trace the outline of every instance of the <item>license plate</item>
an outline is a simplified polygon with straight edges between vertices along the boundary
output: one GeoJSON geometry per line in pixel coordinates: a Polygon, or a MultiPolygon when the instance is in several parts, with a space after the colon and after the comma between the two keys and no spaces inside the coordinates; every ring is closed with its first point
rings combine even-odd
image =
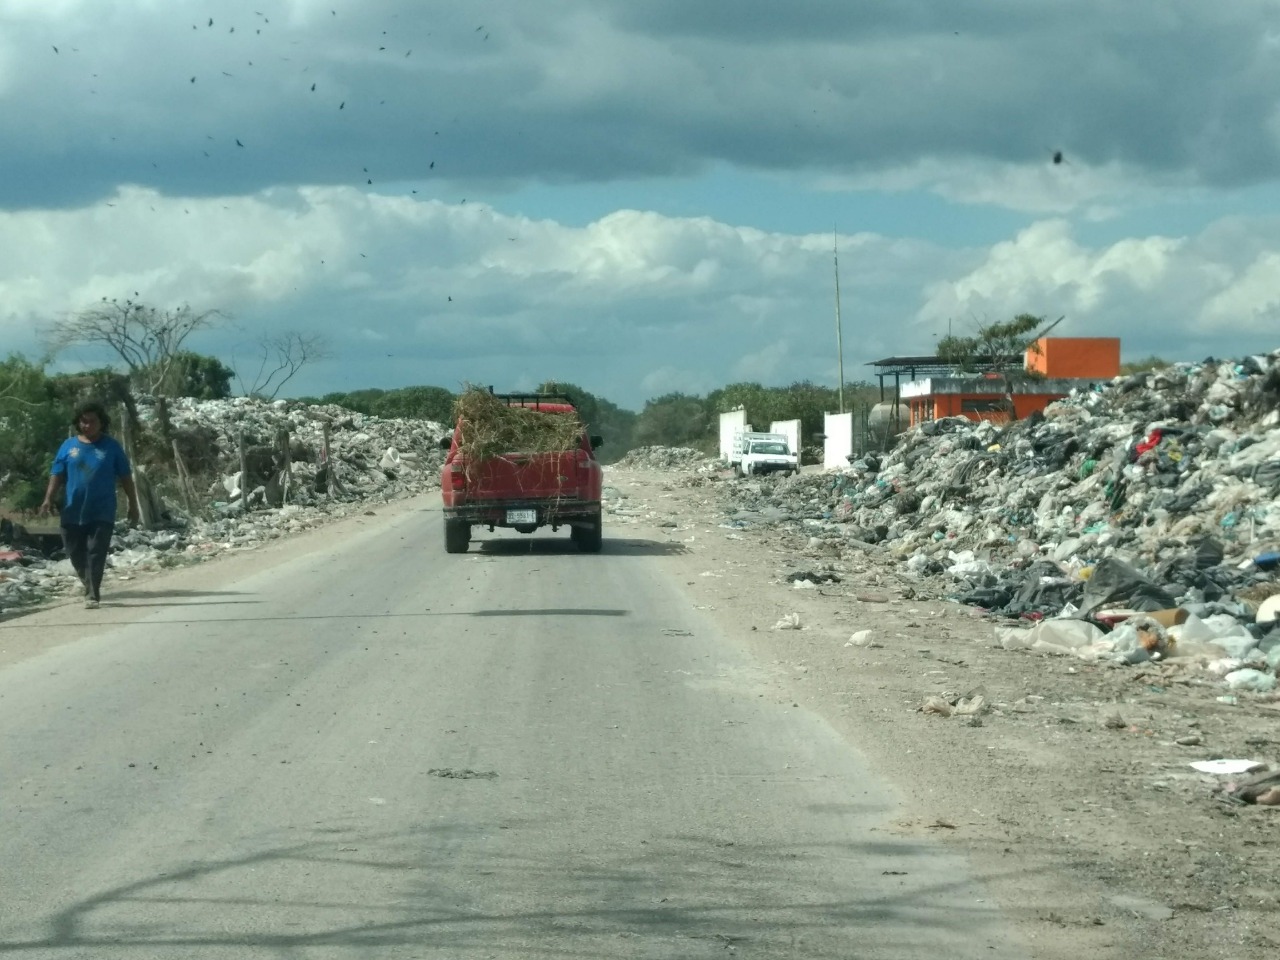
{"type": "Polygon", "coordinates": [[[533,524],[537,522],[537,511],[534,509],[514,509],[506,511],[506,519],[508,524],[533,524]]]}

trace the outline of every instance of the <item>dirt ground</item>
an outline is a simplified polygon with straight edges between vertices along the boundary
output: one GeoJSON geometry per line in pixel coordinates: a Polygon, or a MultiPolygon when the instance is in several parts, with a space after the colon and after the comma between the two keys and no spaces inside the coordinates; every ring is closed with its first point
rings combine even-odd
{"type": "Polygon", "coordinates": [[[1105,665],[1000,648],[993,640],[996,621],[952,602],[916,600],[912,579],[890,559],[811,547],[808,535],[774,526],[743,530],[723,527],[725,483],[671,473],[610,469],[606,482],[615,489],[607,536],[648,537],[684,545],[669,561],[697,602],[776,673],[777,696],[820,713],[900,789],[909,812],[893,829],[932,836],[965,851],[1041,957],[1275,959],[1280,937],[1275,921],[1280,885],[1280,807],[1230,806],[1213,791],[1229,778],[1197,773],[1189,762],[1220,757],[1280,761],[1280,698],[1238,693],[1236,705],[1216,700],[1227,692],[1220,683],[1169,667],[1105,665]],[[981,694],[989,707],[977,718],[922,713],[926,697],[981,694]],[[836,572],[842,580],[799,589],[786,580],[788,573],[836,572]],[[797,614],[801,629],[775,629],[776,623],[797,614]]]}

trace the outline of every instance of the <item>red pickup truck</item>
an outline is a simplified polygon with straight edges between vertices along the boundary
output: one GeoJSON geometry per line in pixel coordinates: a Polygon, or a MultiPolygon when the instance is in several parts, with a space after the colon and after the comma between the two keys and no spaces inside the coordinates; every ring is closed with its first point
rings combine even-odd
{"type": "MultiPolygon", "coordinates": [[[[594,553],[602,550],[601,501],[603,470],[593,451],[603,443],[600,436],[588,436],[584,423],[572,448],[553,452],[511,451],[472,463],[465,454],[464,421],[460,418],[452,434],[441,439],[441,447],[449,451],[441,475],[445,546],[447,553],[466,553],[473,526],[512,528],[529,534],[542,527],[570,526],[572,539],[582,552],[594,553]]],[[[518,406],[544,413],[578,415],[568,396],[541,394],[496,394],[506,406],[518,406]]]]}

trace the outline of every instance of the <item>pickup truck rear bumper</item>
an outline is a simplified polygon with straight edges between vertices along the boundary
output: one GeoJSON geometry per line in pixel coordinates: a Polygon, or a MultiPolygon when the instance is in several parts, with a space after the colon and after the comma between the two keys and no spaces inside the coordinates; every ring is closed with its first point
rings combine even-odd
{"type": "Polygon", "coordinates": [[[448,520],[462,520],[472,524],[497,527],[527,528],[574,523],[587,523],[598,524],[601,516],[601,506],[599,501],[587,501],[574,499],[554,500],[535,500],[472,501],[444,508],[444,517],[448,520]],[[535,521],[510,522],[511,511],[525,511],[534,510],[535,521]]]}
{"type": "Polygon", "coordinates": [[[751,468],[752,475],[759,475],[776,472],[798,472],[798,465],[794,463],[767,463],[755,462],[751,468]]]}

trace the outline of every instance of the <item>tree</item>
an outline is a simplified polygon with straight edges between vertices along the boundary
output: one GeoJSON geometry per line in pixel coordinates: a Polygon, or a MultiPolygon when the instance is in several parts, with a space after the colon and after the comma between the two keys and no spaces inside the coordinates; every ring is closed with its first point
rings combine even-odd
{"type": "Polygon", "coordinates": [[[0,497],[17,510],[32,510],[42,501],[53,453],[68,434],[70,408],[59,403],[54,384],[45,374],[41,363],[33,363],[15,353],[0,363],[0,497]]]}
{"type": "Polygon", "coordinates": [[[444,388],[433,386],[414,386],[387,391],[367,404],[370,414],[382,417],[429,420],[444,424],[452,424],[456,395],[444,388]]]}
{"type": "Polygon", "coordinates": [[[742,408],[746,410],[748,422],[757,430],[767,430],[769,425],[776,420],[787,419],[783,396],[779,390],[767,388],[756,382],[737,382],[712,391],[706,397],[707,411],[713,418],[720,413],[742,408]]]}
{"type": "Polygon", "coordinates": [[[53,353],[76,344],[107,348],[124,363],[131,378],[143,392],[160,395],[183,344],[191,334],[216,322],[222,315],[216,310],[197,312],[186,305],[170,310],[162,310],[128,299],[122,301],[104,298],[99,305],[47,325],[43,333],[53,353]]]}
{"type": "MultiPolygon", "coordinates": [[[[201,400],[224,399],[231,396],[231,381],[235,375],[233,370],[225,365],[217,358],[188,351],[181,351],[175,355],[157,390],[151,391],[159,395],[178,397],[190,397],[201,400]]],[[[152,380],[152,372],[148,369],[142,371],[142,380],[152,380]]],[[[133,380],[137,389],[143,389],[139,381],[133,380]]]]}
{"type": "Polygon", "coordinates": [[[647,401],[644,408],[637,417],[632,434],[632,442],[638,446],[706,446],[711,435],[712,425],[717,412],[698,396],[674,392],[647,401]]]}
{"type": "Polygon", "coordinates": [[[1023,313],[1008,321],[977,325],[976,335],[965,337],[949,335],[938,342],[936,351],[939,358],[965,372],[984,372],[1003,387],[1003,413],[1011,420],[1018,419],[1010,385],[1014,379],[1028,379],[1035,375],[1025,370],[1025,355],[1028,350],[1037,350],[1036,341],[1061,321],[1062,317],[1046,326],[1045,318],[1023,313]]]}
{"type": "Polygon", "coordinates": [[[947,336],[938,341],[936,353],[943,362],[954,365],[964,372],[990,372],[1006,377],[1014,377],[1024,372],[1024,355],[1028,349],[1034,349],[1035,341],[1064,318],[1059,318],[1041,331],[1046,322],[1045,318],[1023,313],[1008,321],[978,325],[973,336],[947,336]]]}
{"type": "Polygon", "coordinates": [[[266,335],[257,340],[258,366],[251,379],[246,380],[240,371],[240,367],[235,367],[235,374],[244,394],[269,400],[274,399],[287,382],[309,362],[326,358],[331,355],[327,338],[320,334],[306,334],[296,331],[287,331],[278,335],[266,335]]]}

